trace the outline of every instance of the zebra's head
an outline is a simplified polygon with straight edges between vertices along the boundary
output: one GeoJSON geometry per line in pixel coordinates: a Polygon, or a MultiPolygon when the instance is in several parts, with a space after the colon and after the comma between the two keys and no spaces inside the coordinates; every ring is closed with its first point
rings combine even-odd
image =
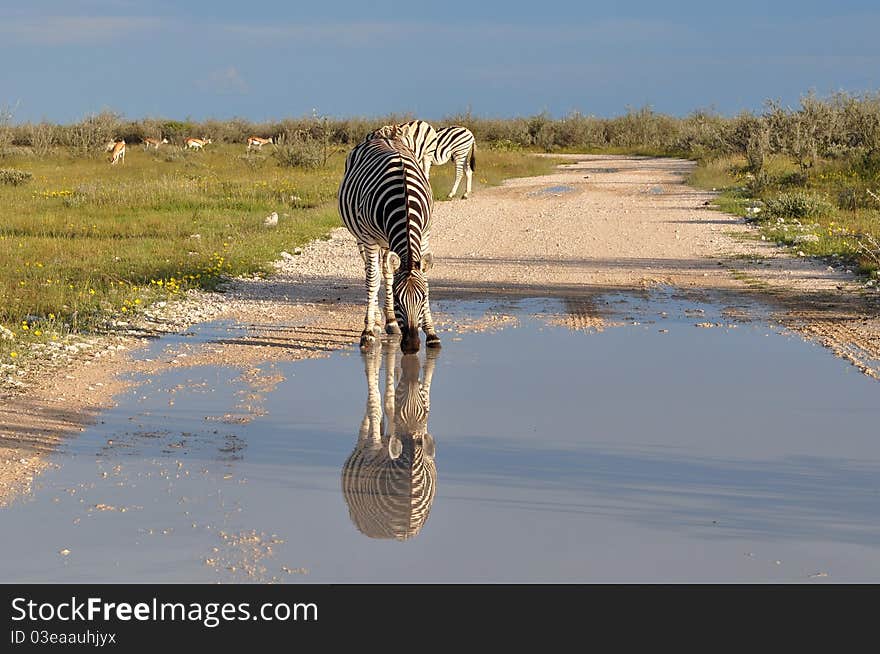
{"type": "Polygon", "coordinates": [[[394,274],[393,291],[396,318],[402,331],[401,348],[404,353],[417,353],[420,347],[419,329],[422,325],[425,309],[428,304],[428,282],[425,273],[428,263],[423,261],[420,266],[410,270],[400,269],[394,274]]]}

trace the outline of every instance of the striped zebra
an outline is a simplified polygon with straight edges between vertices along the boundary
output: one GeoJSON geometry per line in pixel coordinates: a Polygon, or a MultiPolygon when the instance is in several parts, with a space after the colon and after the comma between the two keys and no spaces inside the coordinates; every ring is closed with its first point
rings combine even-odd
{"type": "Polygon", "coordinates": [[[377,136],[386,136],[396,130],[400,132],[400,137],[414,154],[416,159],[421,165],[426,177],[430,180],[430,169],[437,146],[438,132],[426,121],[414,120],[405,123],[393,125],[386,125],[372,132],[367,139],[377,136]]]}
{"type": "Polygon", "coordinates": [[[464,173],[466,177],[466,190],[461,199],[468,199],[472,189],[472,177],[476,162],[475,155],[475,137],[469,129],[461,126],[450,126],[437,131],[437,144],[432,163],[436,165],[443,165],[451,159],[455,166],[456,174],[454,184],[448,198],[454,198],[464,173]]]}
{"type": "Polygon", "coordinates": [[[418,352],[420,346],[418,330],[422,328],[426,335],[426,347],[440,347],[440,340],[434,328],[429,305],[429,289],[426,274],[432,263],[430,248],[430,228],[433,200],[430,185],[413,153],[400,138],[397,128],[383,128],[356,145],[348,155],[338,195],[338,207],[344,224],[355,237],[365,265],[367,296],[367,309],[360,344],[362,348],[371,347],[375,340],[375,328],[379,314],[378,299],[381,272],[385,285],[385,327],[388,334],[400,334],[402,328],[401,349],[408,353],[418,352]]]}
{"type": "Polygon", "coordinates": [[[368,390],[365,414],[354,449],[343,465],[341,476],[342,489],[352,522],[360,532],[372,538],[404,540],[414,537],[420,532],[428,518],[434,500],[436,483],[435,447],[433,438],[427,431],[430,391],[437,351],[429,351],[425,358],[423,381],[419,379],[420,366],[417,355],[407,354],[401,356],[401,378],[395,389],[395,347],[389,342],[362,354],[368,390]],[[380,369],[383,356],[385,364],[384,418],[380,395],[380,369]]]}

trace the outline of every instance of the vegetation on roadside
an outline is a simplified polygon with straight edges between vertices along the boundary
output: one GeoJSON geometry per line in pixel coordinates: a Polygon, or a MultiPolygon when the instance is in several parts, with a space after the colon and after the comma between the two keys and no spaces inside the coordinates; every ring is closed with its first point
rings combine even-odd
{"type": "Polygon", "coordinates": [[[719,209],[743,217],[760,227],[760,238],[791,249],[794,254],[828,259],[868,277],[867,286],[876,286],[880,267],[880,199],[872,188],[880,188],[880,175],[877,170],[857,160],[844,163],[838,160],[819,158],[809,170],[803,172],[790,157],[780,153],[768,156],[759,172],[755,173],[744,156],[728,156],[701,161],[690,180],[695,186],[721,191],[714,203],[719,209]]]}

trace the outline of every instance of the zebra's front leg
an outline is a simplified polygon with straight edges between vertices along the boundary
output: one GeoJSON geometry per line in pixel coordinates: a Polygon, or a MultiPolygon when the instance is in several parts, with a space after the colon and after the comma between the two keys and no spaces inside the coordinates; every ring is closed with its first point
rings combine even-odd
{"type": "Polygon", "coordinates": [[[395,414],[395,382],[396,360],[396,344],[392,342],[385,342],[382,346],[384,356],[385,374],[384,403],[384,411],[385,419],[390,426],[387,432],[382,433],[387,437],[394,436],[395,414]]]}
{"type": "Polygon", "coordinates": [[[430,392],[432,380],[435,368],[436,361],[439,355],[439,349],[427,350],[424,366],[423,377],[421,388],[422,399],[426,412],[430,412],[430,392]]]}
{"type": "Polygon", "coordinates": [[[426,336],[426,340],[425,343],[427,348],[437,348],[441,347],[440,339],[435,330],[429,304],[429,299],[426,291],[426,294],[422,316],[422,328],[426,336]]]}
{"type": "Polygon", "coordinates": [[[456,162],[455,167],[456,173],[454,184],[448,196],[449,199],[452,199],[455,195],[457,191],[463,175],[463,166],[456,162]]]}
{"type": "Polygon", "coordinates": [[[385,321],[385,330],[388,335],[399,335],[402,333],[398,324],[394,308],[393,285],[393,279],[395,270],[399,265],[399,257],[389,250],[384,250],[382,258],[382,266],[385,290],[385,301],[384,305],[385,321]]]}
{"type": "Polygon", "coordinates": [[[370,348],[375,340],[374,328],[378,312],[378,296],[380,280],[379,248],[374,245],[365,245],[361,247],[361,252],[364,259],[367,296],[367,308],[365,320],[365,327],[360,340],[360,348],[370,348]]]}

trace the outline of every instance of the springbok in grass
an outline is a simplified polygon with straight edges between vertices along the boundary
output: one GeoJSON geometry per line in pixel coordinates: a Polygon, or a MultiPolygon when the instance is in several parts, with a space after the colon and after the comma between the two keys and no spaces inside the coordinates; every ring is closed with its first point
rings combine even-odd
{"type": "Polygon", "coordinates": [[[167,144],[169,143],[168,139],[163,137],[161,141],[154,138],[148,137],[143,139],[144,150],[151,148],[158,150],[161,144],[167,144]]]}
{"type": "Polygon", "coordinates": [[[109,153],[113,151],[113,147],[114,148],[116,143],[116,139],[115,139],[108,141],[105,146],[105,152],[109,153]]]}
{"type": "Polygon", "coordinates": [[[185,141],[185,148],[190,149],[196,149],[200,150],[207,144],[212,144],[212,139],[187,138],[185,141]]]}
{"type": "Polygon", "coordinates": [[[252,136],[247,139],[247,149],[249,152],[252,148],[261,149],[263,145],[268,144],[274,144],[273,137],[265,138],[256,136],[252,136]]]}
{"type": "Polygon", "coordinates": [[[120,161],[124,164],[125,153],[126,145],[124,139],[114,142],[111,151],[110,149],[111,154],[110,161],[111,165],[115,164],[120,161]]]}

